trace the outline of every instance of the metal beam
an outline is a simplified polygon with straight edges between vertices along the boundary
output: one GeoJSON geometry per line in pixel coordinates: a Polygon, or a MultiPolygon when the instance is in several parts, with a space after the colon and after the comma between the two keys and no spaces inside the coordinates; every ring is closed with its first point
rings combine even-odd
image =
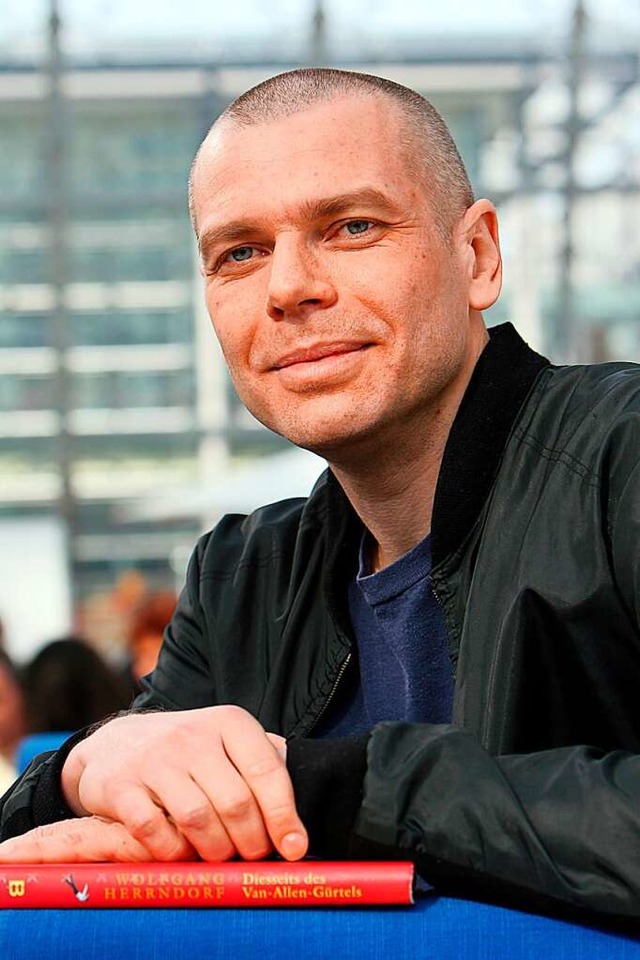
{"type": "Polygon", "coordinates": [[[69,579],[73,595],[74,571],[74,542],[76,530],[76,508],[72,482],[72,466],[73,458],[67,420],[71,404],[71,377],[67,360],[70,343],[70,325],[66,297],[69,268],[69,208],[68,159],[67,154],[69,133],[68,110],[62,87],[63,61],[61,46],[61,21],[57,0],[49,0],[46,123],[47,147],[45,154],[47,223],[49,230],[49,282],[52,296],[51,323],[51,342],[56,354],[57,367],[54,379],[54,407],[59,419],[59,431],[56,440],[57,463],[61,482],[57,508],[65,532],[65,548],[69,579]]]}

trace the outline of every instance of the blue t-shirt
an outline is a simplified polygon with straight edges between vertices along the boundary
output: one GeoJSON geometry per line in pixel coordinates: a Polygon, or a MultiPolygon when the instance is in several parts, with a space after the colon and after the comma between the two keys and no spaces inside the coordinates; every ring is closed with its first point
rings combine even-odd
{"type": "Polygon", "coordinates": [[[349,609],[355,636],[358,657],[359,681],[329,706],[314,733],[318,737],[335,737],[363,733],[382,720],[402,720],[414,722],[451,723],[454,680],[443,611],[434,594],[431,581],[431,558],[430,537],[426,538],[394,563],[376,573],[369,573],[366,563],[368,540],[366,533],[361,545],[359,571],[355,580],[349,585],[349,609]]]}

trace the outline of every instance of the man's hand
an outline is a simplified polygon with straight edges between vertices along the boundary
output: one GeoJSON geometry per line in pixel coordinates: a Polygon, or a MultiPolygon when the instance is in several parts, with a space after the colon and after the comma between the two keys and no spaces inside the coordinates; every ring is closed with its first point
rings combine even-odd
{"type": "Polygon", "coordinates": [[[286,749],[284,738],[266,732],[248,712],[235,706],[218,706],[187,711],[134,714],[110,721],[72,749],[62,770],[62,787],[70,807],[81,817],[94,815],[124,825],[127,834],[145,848],[152,860],[185,860],[185,840],[203,860],[224,860],[236,855],[248,860],[264,858],[275,848],[285,859],[294,860],[305,855],[308,843],[305,829],[297,814],[292,785],[285,765],[286,749]]]}
{"type": "MultiPolygon", "coordinates": [[[[33,863],[62,862],[77,863],[106,861],[117,862],[144,862],[152,859],[148,849],[133,838],[122,824],[95,817],[84,817],[77,819],[65,820],[38,827],[22,835],[0,843],[0,863],[33,863]]],[[[193,848],[184,838],[181,860],[192,860],[197,858],[193,848]]]]}

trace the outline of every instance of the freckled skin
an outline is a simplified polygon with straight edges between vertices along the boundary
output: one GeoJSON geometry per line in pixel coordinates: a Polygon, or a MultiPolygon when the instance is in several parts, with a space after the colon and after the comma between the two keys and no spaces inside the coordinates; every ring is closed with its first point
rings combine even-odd
{"type": "Polygon", "coordinates": [[[487,335],[469,290],[474,273],[473,252],[464,229],[455,227],[451,243],[444,243],[435,222],[429,197],[402,147],[404,121],[395,106],[382,98],[347,97],[314,105],[289,117],[242,128],[229,122],[214,129],[204,146],[194,175],[193,196],[198,235],[202,243],[207,307],[240,397],[259,420],[296,443],[336,461],[365,453],[369,459],[392,443],[397,447],[458,402],[487,335]],[[305,205],[337,195],[353,195],[367,187],[376,189],[383,202],[356,200],[330,216],[310,215],[305,205]],[[298,347],[338,341],[337,355],[316,362],[278,367],[278,360],[298,347]],[[209,243],[207,238],[222,225],[240,220],[251,223],[230,242],[209,243]]]}

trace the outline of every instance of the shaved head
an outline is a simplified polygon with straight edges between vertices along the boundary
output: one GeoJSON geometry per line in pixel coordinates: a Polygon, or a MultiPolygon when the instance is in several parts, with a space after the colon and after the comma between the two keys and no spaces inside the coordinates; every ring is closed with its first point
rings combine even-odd
{"type": "Polygon", "coordinates": [[[396,107],[406,122],[403,126],[406,133],[397,147],[405,154],[419,182],[423,183],[429,195],[437,224],[444,237],[449,237],[454,223],[474,201],[473,192],[464,164],[448,129],[442,118],[429,101],[411,89],[389,80],[368,74],[325,68],[304,68],[276,75],[245,92],[227,107],[213,125],[194,159],[189,180],[189,203],[192,219],[195,224],[192,196],[194,179],[201,150],[214,131],[226,125],[250,126],[267,123],[302,112],[313,104],[349,97],[362,98],[385,98],[396,107]]]}

